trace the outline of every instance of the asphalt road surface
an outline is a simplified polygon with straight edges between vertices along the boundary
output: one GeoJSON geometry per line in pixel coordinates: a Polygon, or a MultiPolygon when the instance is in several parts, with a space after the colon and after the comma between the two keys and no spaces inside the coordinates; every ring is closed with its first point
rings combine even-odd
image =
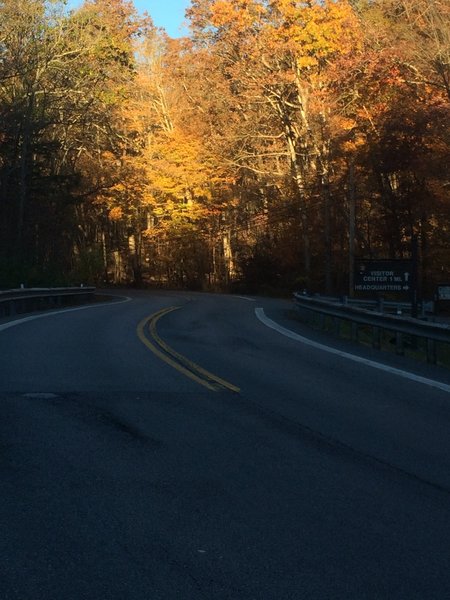
{"type": "Polygon", "coordinates": [[[129,299],[51,314],[22,316],[16,321],[0,321],[0,600],[365,600],[442,600],[450,598],[450,373],[325,337],[290,318],[290,301],[190,293],[127,292],[129,299]]]}

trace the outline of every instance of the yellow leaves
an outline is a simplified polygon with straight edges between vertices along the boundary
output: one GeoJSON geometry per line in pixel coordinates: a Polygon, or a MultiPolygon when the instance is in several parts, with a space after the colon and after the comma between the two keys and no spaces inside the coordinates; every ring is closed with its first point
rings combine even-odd
{"type": "Polygon", "coordinates": [[[236,11],[233,7],[231,3],[226,0],[220,0],[215,2],[212,8],[211,20],[213,24],[217,27],[223,26],[233,22],[236,17],[236,11]]]}
{"type": "Polygon", "coordinates": [[[157,203],[157,201],[153,193],[152,193],[148,190],[148,186],[146,186],[143,193],[142,198],[142,204],[145,206],[150,207],[154,207],[157,203]]]}
{"type": "Polygon", "coordinates": [[[240,29],[242,30],[255,24],[265,13],[266,9],[261,3],[254,0],[217,0],[212,4],[211,11],[211,22],[216,27],[220,27],[227,26],[236,31],[240,29]]]}
{"type": "Polygon", "coordinates": [[[304,9],[301,19],[301,26],[296,26],[294,33],[294,38],[302,47],[303,52],[316,56],[318,60],[329,59],[333,56],[346,54],[351,50],[356,51],[357,37],[359,27],[354,12],[346,1],[334,2],[329,1],[319,5],[314,5],[310,8],[304,9]]]}
{"type": "Polygon", "coordinates": [[[200,196],[206,198],[210,197],[210,184],[214,177],[208,155],[200,140],[178,129],[172,132],[159,135],[154,141],[149,151],[148,176],[149,185],[159,194],[168,195],[180,200],[190,196],[200,196]]]}
{"type": "Polygon", "coordinates": [[[351,51],[355,51],[360,42],[361,36],[359,24],[355,14],[350,5],[346,0],[305,3],[298,3],[285,0],[274,0],[271,4],[273,10],[271,19],[267,25],[265,35],[275,49],[276,44],[281,52],[283,47],[294,55],[298,68],[303,69],[308,69],[315,67],[337,55],[346,54],[351,51]]]}
{"type": "Polygon", "coordinates": [[[297,57],[296,59],[296,63],[298,70],[304,70],[317,66],[317,58],[313,56],[306,54],[307,55],[302,55],[297,57]]]}
{"type": "Polygon", "coordinates": [[[112,208],[111,208],[108,214],[109,219],[112,221],[120,221],[123,217],[123,210],[121,207],[117,206],[112,208]]]}

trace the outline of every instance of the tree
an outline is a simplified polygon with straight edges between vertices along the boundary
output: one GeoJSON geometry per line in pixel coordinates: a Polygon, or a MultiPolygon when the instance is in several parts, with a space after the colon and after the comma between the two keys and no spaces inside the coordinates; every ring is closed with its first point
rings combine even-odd
{"type": "Polygon", "coordinates": [[[260,180],[263,210],[268,210],[267,186],[284,187],[283,180],[288,180],[288,202],[296,207],[303,233],[304,273],[307,282],[311,278],[310,225],[310,199],[318,193],[324,206],[327,288],[330,284],[331,249],[330,212],[330,155],[332,143],[327,101],[329,94],[328,64],[339,56],[348,55],[359,43],[359,26],[351,7],[346,2],[304,3],[277,0],[269,2],[227,0],[212,2],[197,0],[189,13],[193,24],[194,38],[200,47],[206,47],[219,58],[223,76],[229,83],[228,97],[235,111],[240,115],[239,146],[233,158],[236,166],[253,172],[260,180]]]}

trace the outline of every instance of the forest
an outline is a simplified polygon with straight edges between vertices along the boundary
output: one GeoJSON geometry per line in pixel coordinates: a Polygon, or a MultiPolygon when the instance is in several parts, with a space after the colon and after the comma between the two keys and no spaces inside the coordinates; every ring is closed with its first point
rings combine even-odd
{"type": "Polygon", "coordinates": [[[298,289],[330,294],[350,293],[354,259],[409,258],[413,238],[418,242],[421,293],[431,295],[437,282],[450,281],[450,0],[193,0],[186,14],[190,36],[174,39],[154,26],[150,15],[141,15],[130,0],[86,0],[79,8],[70,10],[64,0],[0,0],[0,287],[78,284],[154,286],[208,290],[286,293],[298,289]]]}

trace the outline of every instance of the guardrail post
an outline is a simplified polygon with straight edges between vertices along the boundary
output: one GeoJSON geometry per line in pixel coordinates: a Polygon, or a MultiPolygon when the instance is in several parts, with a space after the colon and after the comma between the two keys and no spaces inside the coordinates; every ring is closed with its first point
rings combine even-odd
{"type": "Polygon", "coordinates": [[[427,362],[431,364],[436,364],[437,360],[436,343],[434,340],[427,338],[426,343],[427,341],[427,362]]]}
{"type": "Polygon", "coordinates": [[[322,313],[320,313],[319,316],[319,328],[323,330],[325,326],[325,315],[322,313]]]}
{"type": "Polygon", "coordinates": [[[340,319],[337,317],[333,317],[332,321],[333,333],[337,336],[341,335],[340,334],[340,319]]]}
{"type": "Polygon", "coordinates": [[[372,347],[379,350],[381,347],[381,330],[379,326],[373,326],[372,329],[372,347]]]}
{"type": "Polygon", "coordinates": [[[401,356],[404,355],[404,350],[403,335],[400,331],[396,331],[396,354],[401,356]]]}

